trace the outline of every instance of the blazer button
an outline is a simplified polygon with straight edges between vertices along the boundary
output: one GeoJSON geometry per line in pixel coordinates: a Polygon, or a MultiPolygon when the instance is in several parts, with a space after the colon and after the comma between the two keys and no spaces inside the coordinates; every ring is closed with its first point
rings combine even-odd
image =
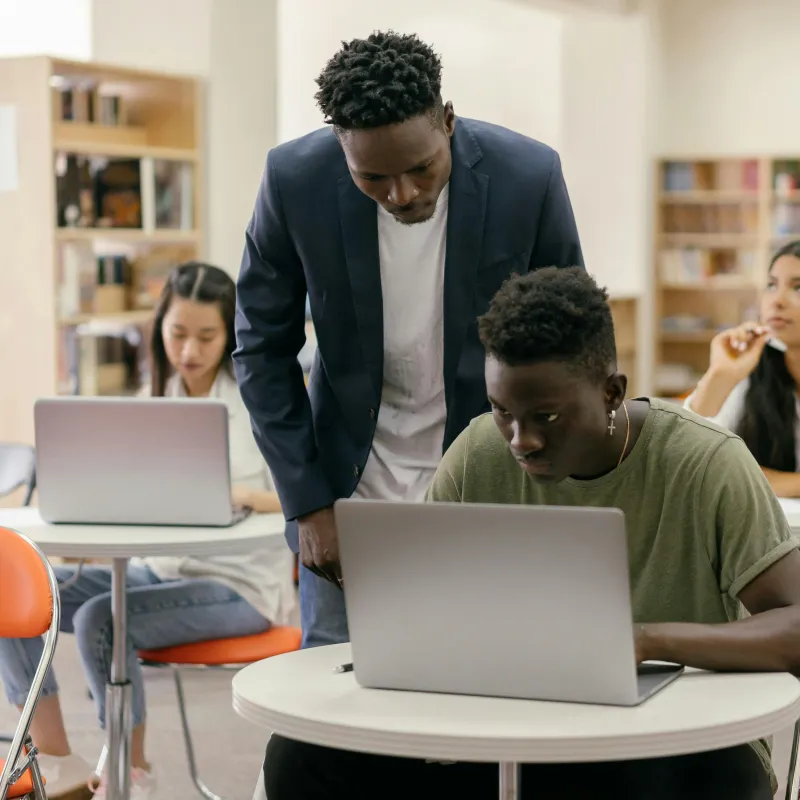
{"type": "Polygon", "coordinates": [[[353,468],[353,473],[355,477],[358,477],[360,473],[360,469],[359,469],[358,465],[354,465],[353,468]]]}
{"type": "Polygon", "coordinates": [[[376,416],[374,408],[370,408],[369,411],[369,415],[372,421],[373,420],[374,421],[376,416]]]}

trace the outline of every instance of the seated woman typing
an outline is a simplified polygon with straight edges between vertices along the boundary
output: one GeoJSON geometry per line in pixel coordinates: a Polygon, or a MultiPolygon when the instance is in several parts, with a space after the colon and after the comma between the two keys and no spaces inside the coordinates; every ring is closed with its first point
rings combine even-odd
{"type": "Polygon", "coordinates": [[[777,496],[800,497],[800,430],[797,389],[800,378],[800,240],[785,246],[774,255],[770,266],[767,286],[760,300],[760,324],[750,323],[720,333],[712,340],[709,369],[685,404],[687,408],[739,434],[760,465],[777,496]],[[785,351],[771,346],[776,336],[785,347],[785,351]]]}
{"type": "MultiPolygon", "coordinates": [[[[582,269],[544,269],[506,281],[479,324],[486,351],[485,377],[493,412],[476,418],[445,453],[428,493],[428,500],[445,502],[615,507],[625,513],[628,535],[631,590],[637,660],[665,660],[713,671],[800,671],[800,554],[779,503],[749,451],[737,436],[676,406],[653,399],[626,399],[626,377],[617,371],[613,323],[606,295],[582,269]],[[741,619],[744,608],[753,616],[741,619]]],[[[776,786],[766,741],[705,753],[610,763],[523,765],[522,798],[616,800],[769,800],[776,786]]],[[[439,764],[339,751],[273,736],[266,751],[265,782],[268,800],[337,800],[388,795],[426,800],[448,797],[475,800],[497,797],[497,767],[490,764],[439,764]]],[[[526,631],[508,629],[507,637],[524,636],[526,631]]]]}
{"type": "MultiPolygon", "coordinates": [[[[144,750],[145,697],[137,651],[231,636],[256,634],[283,620],[293,604],[292,557],[281,536],[259,548],[254,553],[232,556],[174,558],[163,557],[132,561],[128,571],[129,603],[128,673],[133,685],[132,800],[154,798],[154,783],[144,750]]],[[[232,375],[231,355],[234,345],[235,286],[231,278],[219,268],[191,262],[175,269],[170,275],[156,311],[151,342],[152,382],[147,394],[171,397],[216,397],[228,404],[231,478],[234,502],[261,512],[281,511],[268,471],[254,441],[249,420],[232,375]]],[[[62,588],[62,631],[74,632],[101,726],[105,724],[105,686],[109,677],[111,645],[110,569],[98,566],[84,566],[76,579],[62,588]]],[[[55,677],[50,674],[30,729],[51,799],[70,794],[79,786],[85,787],[93,768],[82,758],[72,753],[64,726],[55,677]]],[[[0,673],[10,702],[21,706],[27,695],[41,651],[41,640],[0,640],[0,673]]],[[[63,584],[75,577],[75,566],[56,567],[58,581],[63,584]]],[[[105,796],[102,783],[96,794],[105,796]]]]}

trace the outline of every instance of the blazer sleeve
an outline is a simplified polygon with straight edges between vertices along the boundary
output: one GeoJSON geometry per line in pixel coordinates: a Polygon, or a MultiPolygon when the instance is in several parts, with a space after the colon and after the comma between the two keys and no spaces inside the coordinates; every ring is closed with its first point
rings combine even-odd
{"type": "Polygon", "coordinates": [[[302,264],[287,228],[271,152],[268,158],[252,218],[246,233],[245,247],[237,288],[235,371],[243,401],[249,413],[256,442],[270,468],[285,516],[289,520],[333,504],[335,497],[319,461],[311,408],[298,356],[305,342],[306,283],[302,264]]]}
{"type": "Polygon", "coordinates": [[[539,222],[535,246],[531,256],[530,268],[534,269],[550,266],[566,267],[575,266],[585,267],[584,263],[577,228],[558,154],[554,152],[552,164],[545,192],[545,198],[539,222]]]}

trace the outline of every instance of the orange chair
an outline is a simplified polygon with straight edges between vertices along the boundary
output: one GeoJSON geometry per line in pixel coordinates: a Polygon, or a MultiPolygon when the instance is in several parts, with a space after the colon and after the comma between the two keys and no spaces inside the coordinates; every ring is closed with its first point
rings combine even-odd
{"type": "Polygon", "coordinates": [[[223,800],[211,791],[199,777],[189,725],[180,669],[193,668],[239,669],[247,665],[270,657],[300,649],[301,629],[285,626],[276,626],[261,634],[221,639],[140,652],[140,659],[145,666],[170,668],[173,673],[190,774],[193,782],[201,795],[209,800],[223,800]]]}
{"type": "Polygon", "coordinates": [[[46,634],[42,657],[38,666],[6,759],[0,759],[0,800],[8,798],[32,798],[46,800],[44,785],[36,757],[37,753],[31,742],[28,732],[39,698],[46,675],[51,665],[58,637],[61,609],[58,585],[52,569],[40,549],[28,538],[12,530],[0,527],[0,638],[32,638],[46,634]]]}

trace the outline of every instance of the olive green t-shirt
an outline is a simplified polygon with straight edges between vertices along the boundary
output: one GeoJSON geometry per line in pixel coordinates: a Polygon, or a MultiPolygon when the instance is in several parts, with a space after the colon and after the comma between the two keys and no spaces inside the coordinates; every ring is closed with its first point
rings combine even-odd
{"type": "MultiPolygon", "coordinates": [[[[429,501],[542,505],[614,507],[624,511],[627,529],[633,616],[636,622],[668,622],[723,623],[740,618],[745,612],[737,597],[740,591],[767,568],[798,546],[792,535],[785,516],[767,480],[741,439],[711,422],[677,406],[651,399],[649,412],[638,440],[621,466],[595,480],[568,479],[558,484],[539,484],[520,468],[489,413],[475,419],[447,450],[426,496],[429,501]]],[[[766,742],[755,742],[754,746],[775,783],[766,742]]]]}

